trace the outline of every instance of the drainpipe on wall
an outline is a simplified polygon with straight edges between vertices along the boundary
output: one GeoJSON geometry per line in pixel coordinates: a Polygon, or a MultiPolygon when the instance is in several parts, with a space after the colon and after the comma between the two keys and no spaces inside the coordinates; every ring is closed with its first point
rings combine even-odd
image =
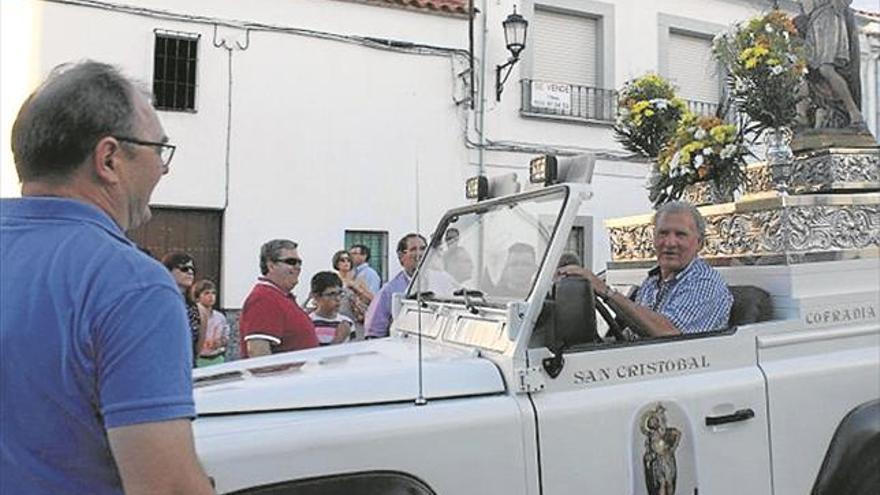
{"type": "Polygon", "coordinates": [[[480,83],[479,88],[479,107],[476,125],[476,131],[478,135],[478,175],[484,175],[485,169],[484,155],[485,141],[484,126],[485,120],[486,98],[485,88],[486,74],[487,35],[488,31],[488,23],[487,18],[488,14],[487,5],[487,0],[481,0],[481,31],[480,64],[479,68],[480,74],[479,79],[480,83]]]}

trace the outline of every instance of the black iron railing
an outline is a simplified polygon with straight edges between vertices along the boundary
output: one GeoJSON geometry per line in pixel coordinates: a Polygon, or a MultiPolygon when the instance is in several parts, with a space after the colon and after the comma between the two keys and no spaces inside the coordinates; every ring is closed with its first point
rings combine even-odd
{"type": "Polygon", "coordinates": [[[584,120],[588,121],[613,122],[616,115],[617,92],[613,90],[561,83],[556,83],[523,79],[522,83],[522,103],[521,110],[524,114],[537,115],[557,116],[584,120]]]}
{"type": "MultiPolygon", "coordinates": [[[[616,118],[618,93],[614,90],[562,83],[522,79],[521,84],[521,112],[526,115],[556,117],[579,120],[613,123],[616,118]]],[[[698,115],[715,116],[720,104],[694,100],[685,100],[688,109],[698,115]]],[[[724,119],[729,121],[734,113],[731,109],[724,119]]]]}

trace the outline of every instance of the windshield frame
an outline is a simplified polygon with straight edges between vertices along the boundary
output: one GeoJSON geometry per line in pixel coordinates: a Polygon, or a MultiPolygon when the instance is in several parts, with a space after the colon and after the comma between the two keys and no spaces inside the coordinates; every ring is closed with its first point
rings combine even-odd
{"type": "MultiPolygon", "coordinates": [[[[539,283],[539,276],[542,271],[550,253],[550,247],[557,235],[559,228],[571,199],[572,190],[566,183],[551,186],[474,203],[449,210],[440,220],[431,237],[431,241],[403,295],[403,301],[414,301],[419,299],[423,301],[462,304],[467,302],[465,296],[421,298],[419,293],[412,293],[413,286],[430,256],[443,242],[442,238],[452,218],[456,218],[470,214],[478,213],[500,208],[506,205],[523,203],[542,197],[556,195],[562,193],[561,202],[550,235],[550,240],[539,261],[535,277],[528,292],[519,302],[528,301],[532,296],[539,283]]],[[[477,306],[493,308],[505,308],[510,302],[488,301],[481,298],[470,299],[470,304],[477,306]]]]}

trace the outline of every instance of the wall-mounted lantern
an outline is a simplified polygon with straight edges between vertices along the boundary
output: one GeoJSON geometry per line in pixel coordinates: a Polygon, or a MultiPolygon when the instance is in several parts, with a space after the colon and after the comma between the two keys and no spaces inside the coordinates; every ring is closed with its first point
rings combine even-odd
{"type": "Polygon", "coordinates": [[[500,101],[503,86],[510,74],[514,66],[519,60],[519,56],[521,52],[525,47],[528,21],[520,15],[516,13],[516,6],[514,6],[514,11],[502,22],[504,33],[506,46],[512,55],[505,64],[496,66],[496,101],[500,101]],[[501,73],[505,68],[507,70],[502,79],[501,73]]]}

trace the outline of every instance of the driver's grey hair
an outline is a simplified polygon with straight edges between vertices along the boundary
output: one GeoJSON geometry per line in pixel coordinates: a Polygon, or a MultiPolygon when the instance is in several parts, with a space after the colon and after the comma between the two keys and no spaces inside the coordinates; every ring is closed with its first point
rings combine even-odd
{"type": "Polygon", "coordinates": [[[663,214],[668,214],[687,213],[691,215],[697,230],[698,237],[701,245],[705,238],[706,222],[702,215],[696,207],[690,203],[685,201],[673,201],[661,205],[656,211],[652,220],[652,224],[656,225],[658,218],[663,214]]]}

